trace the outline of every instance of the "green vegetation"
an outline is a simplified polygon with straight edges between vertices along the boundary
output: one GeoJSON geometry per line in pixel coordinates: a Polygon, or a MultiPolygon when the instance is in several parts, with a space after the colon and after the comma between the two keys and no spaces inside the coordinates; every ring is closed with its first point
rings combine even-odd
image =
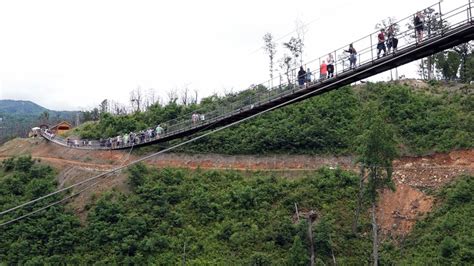
{"type": "MultiPolygon", "coordinates": [[[[62,257],[67,256],[74,248],[80,238],[80,225],[77,218],[73,214],[66,212],[60,204],[30,218],[2,227],[0,231],[0,263],[17,264],[21,262],[28,262],[32,264],[42,264],[46,262],[56,264],[62,263],[62,257]]],[[[27,201],[57,190],[53,168],[36,163],[29,157],[21,157],[4,160],[0,172],[0,207],[2,211],[16,206],[27,201]]],[[[8,221],[49,203],[59,200],[59,196],[53,196],[45,201],[41,206],[37,204],[0,217],[0,223],[8,221]]]]}
{"type": "MultiPolygon", "coordinates": [[[[421,154],[437,151],[445,151],[461,148],[469,148],[474,146],[474,96],[468,87],[454,92],[442,89],[435,84],[425,90],[417,90],[402,84],[371,83],[357,88],[344,88],[276,110],[229,129],[218,132],[182,149],[187,152],[211,152],[229,154],[294,153],[339,154],[354,154],[356,150],[356,136],[361,134],[360,122],[362,117],[362,111],[368,103],[375,102],[380,106],[381,112],[386,118],[386,122],[396,130],[395,137],[402,154],[421,154]]],[[[90,123],[80,128],[75,132],[85,138],[111,137],[118,134],[155,126],[159,123],[179,117],[185,117],[189,119],[188,114],[197,109],[212,110],[220,106],[225,106],[235,100],[248,98],[256,90],[252,90],[223,98],[213,96],[205,99],[198,105],[183,106],[172,102],[165,106],[153,105],[148,111],[124,116],[113,116],[105,113],[99,123],[90,123]]],[[[258,93],[265,92],[265,87],[258,87],[258,93]]]]}
{"type": "MultiPolygon", "coordinates": [[[[298,203],[299,211],[318,210],[321,216],[319,222],[313,225],[317,260],[330,263],[332,251],[336,254],[339,262],[365,261],[370,254],[363,247],[371,244],[366,239],[354,237],[349,229],[357,186],[357,176],[340,170],[322,169],[303,179],[291,181],[266,174],[256,174],[248,179],[245,173],[230,171],[188,171],[172,169],[157,170],[138,165],[130,169],[129,183],[132,192],[127,195],[117,192],[108,192],[91,205],[85,226],[79,226],[79,220],[60,207],[55,207],[43,213],[2,228],[0,235],[0,261],[14,264],[43,263],[128,263],[143,264],[153,262],[164,264],[177,264],[185,257],[189,264],[256,264],[296,262],[304,263],[307,259],[307,224],[301,216],[302,222],[293,221],[294,203],[298,203]]],[[[49,185],[54,183],[48,167],[33,164],[29,158],[7,160],[3,165],[1,183],[2,191],[0,205],[2,210],[51,190],[49,185]],[[32,179],[27,182],[12,182],[20,174],[32,179]],[[47,183],[40,192],[33,182],[47,183]],[[38,168],[42,174],[32,178],[38,168]]],[[[10,217],[2,217],[3,222],[10,217]]]]}
{"type": "MultiPolygon", "coordinates": [[[[370,261],[371,249],[369,214],[365,202],[358,233],[354,234],[351,229],[358,192],[358,177],[353,173],[338,170],[322,169],[298,180],[288,180],[266,173],[246,173],[231,171],[190,171],[175,169],[153,169],[139,164],[129,169],[130,193],[125,194],[110,190],[87,206],[88,216],[84,224],[80,224],[78,218],[59,205],[39,214],[4,227],[0,231],[0,262],[10,264],[157,264],[179,264],[185,259],[187,264],[266,265],[270,264],[307,265],[309,258],[308,224],[303,214],[298,223],[295,217],[294,203],[298,203],[299,212],[317,211],[318,217],[312,227],[317,264],[332,264],[332,254],[340,265],[359,264],[370,261]]],[[[473,253],[472,217],[474,213],[473,197],[473,177],[465,177],[439,193],[440,202],[436,211],[416,227],[414,233],[404,245],[402,250],[388,242],[381,246],[380,260],[385,264],[419,262],[444,263],[452,260],[461,264],[473,263],[473,253]]],[[[3,161],[0,173],[0,209],[3,210],[54,190],[55,184],[51,168],[34,162],[29,156],[3,161]]],[[[3,222],[17,216],[9,215],[0,219],[3,222]]],[[[33,208],[29,207],[15,215],[24,214],[33,208]]]]}

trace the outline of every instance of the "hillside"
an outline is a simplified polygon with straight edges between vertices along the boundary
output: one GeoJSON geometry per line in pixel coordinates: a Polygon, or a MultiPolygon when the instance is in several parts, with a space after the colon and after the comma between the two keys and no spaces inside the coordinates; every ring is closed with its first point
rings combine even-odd
{"type": "MultiPolygon", "coordinates": [[[[369,260],[370,248],[368,212],[363,211],[359,234],[350,233],[358,184],[358,178],[349,157],[313,156],[232,156],[167,154],[132,169],[106,179],[92,190],[82,194],[65,207],[56,207],[32,219],[27,219],[2,231],[0,239],[0,261],[13,263],[58,262],[77,264],[104,263],[179,263],[182,259],[184,246],[186,246],[186,261],[192,264],[249,264],[270,263],[277,264],[294,263],[295,259],[307,262],[307,224],[304,218],[309,210],[318,210],[318,221],[314,226],[317,260],[331,265],[334,253],[338,264],[351,264],[369,260]],[[296,220],[294,202],[298,203],[302,223],[296,220]],[[182,169],[169,169],[170,165],[182,169]],[[331,167],[315,170],[325,165],[331,167]],[[192,171],[183,168],[197,169],[192,171]]],[[[401,252],[411,254],[411,261],[422,259],[424,255],[412,244],[399,244],[405,239],[415,239],[410,233],[417,220],[422,222],[435,203],[436,213],[445,201],[437,194],[442,193],[445,184],[451,184],[461,175],[474,175],[474,149],[416,158],[406,157],[394,161],[397,190],[384,192],[381,196],[377,213],[383,237],[382,261],[388,263],[400,261],[401,252]]],[[[80,181],[137,157],[126,152],[110,151],[93,152],[62,148],[42,140],[26,140],[16,139],[0,147],[0,161],[14,154],[33,154],[42,164],[29,163],[28,158],[4,163],[0,175],[2,209],[17,203],[63,186],[80,181]],[[14,198],[5,199],[13,185],[18,189],[14,198]],[[23,183],[17,183],[15,178],[22,178],[23,183]],[[48,168],[45,164],[53,166],[56,171],[48,168]],[[28,177],[34,173],[35,178],[28,177]]],[[[447,246],[430,255],[440,262],[444,256],[463,256],[462,262],[470,261],[465,252],[466,243],[458,243],[458,236],[445,240],[447,246]]],[[[430,235],[421,227],[415,226],[415,235],[430,235]]],[[[429,215],[425,223],[431,228],[437,224],[429,215]]],[[[458,212],[467,219],[473,212],[458,212]]],[[[472,202],[463,198],[463,202],[472,206],[472,202]]],[[[433,243],[423,244],[428,249],[433,243]]],[[[458,226],[458,219],[451,226],[458,226]]]]}
{"type": "Polygon", "coordinates": [[[77,111],[58,111],[50,110],[30,101],[8,100],[0,100],[0,144],[7,140],[14,137],[25,137],[31,127],[36,126],[41,123],[47,123],[54,124],[62,120],[70,121],[74,121],[77,111]],[[40,118],[45,112],[49,115],[46,117],[40,118]]]}
{"type": "MultiPolygon", "coordinates": [[[[474,214],[471,182],[474,175],[474,140],[472,93],[455,87],[445,87],[434,84],[385,84],[381,83],[345,88],[284,108],[198,141],[177,153],[163,154],[119,173],[102,178],[98,184],[68,202],[10,226],[0,233],[0,261],[15,264],[56,263],[77,264],[176,264],[185,262],[191,264],[259,265],[307,265],[310,240],[314,242],[317,264],[359,264],[371,261],[371,240],[370,203],[356,163],[362,137],[377,138],[367,134],[371,124],[382,125],[401,154],[392,161],[394,191],[387,189],[379,190],[375,211],[379,227],[381,264],[420,264],[473,263],[471,223],[467,222],[474,214]],[[360,198],[361,216],[357,227],[352,228],[358,196],[360,198]],[[308,237],[308,214],[315,210],[315,221],[312,226],[313,238],[308,237]],[[299,211],[296,215],[295,202],[299,211]]],[[[2,210],[55,190],[78,182],[140,158],[164,146],[120,151],[101,151],[69,149],[50,143],[42,138],[30,139],[17,138],[0,146],[0,206],[2,210]]],[[[182,115],[198,106],[181,106],[171,103],[165,106],[154,106],[149,111],[123,116],[103,114],[100,122],[88,124],[71,133],[87,136],[112,136],[121,130],[135,130],[167,117],[182,115]]],[[[203,107],[221,104],[225,99],[204,100],[203,107]]],[[[9,214],[0,218],[0,222],[16,216],[9,214]]],[[[50,198],[47,202],[58,200],[66,194],[50,198]]],[[[83,189],[84,185],[74,188],[76,192],[83,189]]]]}

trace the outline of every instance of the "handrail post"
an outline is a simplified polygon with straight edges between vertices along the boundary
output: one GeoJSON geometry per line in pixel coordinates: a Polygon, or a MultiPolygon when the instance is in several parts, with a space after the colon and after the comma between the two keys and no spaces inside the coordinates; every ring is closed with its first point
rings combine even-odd
{"type": "Polygon", "coordinates": [[[334,53],[333,66],[334,64],[334,72],[337,76],[337,50],[335,50],[334,53]]]}
{"type": "Polygon", "coordinates": [[[317,78],[318,82],[322,81],[321,76],[321,57],[317,60],[319,60],[319,64],[316,70],[320,69],[319,70],[319,78],[316,74],[315,77],[315,81],[317,78]]]}
{"type": "Polygon", "coordinates": [[[281,91],[282,85],[282,76],[280,72],[279,77],[279,88],[281,91]]]}
{"type": "Polygon", "coordinates": [[[444,35],[443,18],[442,16],[441,5],[441,1],[439,1],[438,4],[439,12],[441,27],[441,35],[444,35]]]}
{"type": "Polygon", "coordinates": [[[371,55],[371,59],[372,63],[374,61],[373,48],[372,34],[370,34],[370,45],[371,55]]]}
{"type": "Polygon", "coordinates": [[[472,24],[473,19],[472,14],[472,9],[471,2],[473,1],[469,0],[468,0],[469,2],[469,7],[468,18],[472,24]]]}

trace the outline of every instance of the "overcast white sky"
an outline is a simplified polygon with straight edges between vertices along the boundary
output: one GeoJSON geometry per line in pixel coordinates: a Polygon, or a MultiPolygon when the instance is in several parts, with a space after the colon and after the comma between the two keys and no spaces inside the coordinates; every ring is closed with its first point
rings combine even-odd
{"type": "MultiPolygon", "coordinates": [[[[231,89],[237,91],[268,79],[268,58],[260,48],[263,44],[262,37],[266,32],[271,32],[277,39],[294,30],[296,18],[306,23],[313,21],[307,28],[304,58],[313,59],[373,31],[376,23],[390,15],[399,19],[436,2],[432,0],[403,0],[391,1],[369,0],[334,0],[330,1],[306,0],[245,0],[235,1],[199,0],[150,1],[86,0],[76,1],[58,0],[26,1],[20,0],[0,1],[0,99],[31,100],[47,108],[57,110],[75,110],[93,107],[106,98],[128,104],[129,92],[139,86],[145,91],[152,87],[161,97],[166,99],[166,92],[174,88],[181,89],[187,86],[192,90],[198,90],[201,97],[231,89]]],[[[398,73],[410,77],[417,77],[413,67],[401,67],[398,73]]],[[[460,5],[468,0],[444,0],[447,5],[460,5]]],[[[277,42],[289,41],[291,34],[277,42]]],[[[387,80],[387,73],[376,78],[387,80]]],[[[284,50],[280,44],[279,51],[284,50]]]]}

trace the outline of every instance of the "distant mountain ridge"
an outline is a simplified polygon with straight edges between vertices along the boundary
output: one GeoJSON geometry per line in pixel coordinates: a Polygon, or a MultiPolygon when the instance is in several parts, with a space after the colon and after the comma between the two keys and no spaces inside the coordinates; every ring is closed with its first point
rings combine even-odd
{"type": "Polygon", "coordinates": [[[10,100],[0,100],[0,114],[14,115],[15,116],[17,115],[38,116],[45,111],[49,112],[51,117],[58,114],[62,114],[64,115],[69,114],[74,115],[78,111],[58,111],[50,110],[35,103],[31,101],[15,100],[10,100]]]}

